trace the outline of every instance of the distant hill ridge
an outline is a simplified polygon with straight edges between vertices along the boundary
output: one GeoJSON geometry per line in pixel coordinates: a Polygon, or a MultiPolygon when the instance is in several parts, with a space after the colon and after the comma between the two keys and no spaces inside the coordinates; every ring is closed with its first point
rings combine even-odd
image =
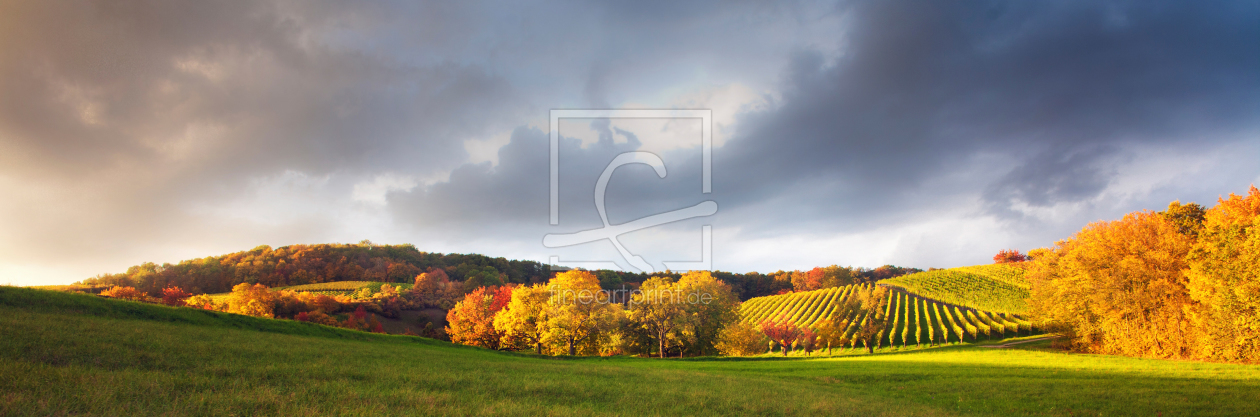
{"type": "Polygon", "coordinates": [[[341,281],[361,281],[409,283],[419,274],[433,268],[442,268],[453,280],[464,281],[471,279],[480,280],[487,284],[542,282],[549,278],[550,270],[546,265],[533,261],[510,260],[477,254],[445,254],[418,251],[412,244],[392,245],[377,245],[366,241],[358,244],[331,244],[293,245],[274,248],[265,245],[246,251],[182,261],[176,264],[146,263],[130,267],[125,273],[104,274],[82,281],[77,284],[131,286],[151,294],[169,286],[178,286],[192,293],[219,293],[228,291],[238,283],[259,283],[272,287],[281,287],[341,281]]]}

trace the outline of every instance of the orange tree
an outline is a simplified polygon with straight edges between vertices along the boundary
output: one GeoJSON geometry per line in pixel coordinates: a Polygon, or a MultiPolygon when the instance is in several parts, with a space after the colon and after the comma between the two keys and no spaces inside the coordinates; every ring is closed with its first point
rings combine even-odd
{"type": "Polygon", "coordinates": [[[1156,357],[1186,357],[1190,355],[1193,332],[1186,314],[1191,301],[1186,285],[1186,258],[1194,238],[1181,232],[1179,226],[1157,213],[1145,211],[1127,214],[1122,220],[1091,223],[1071,238],[1057,243],[1054,248],[1036,250],[1027,277],[1031,285],[1030,306],[1036,316],[1046,321],[1051,330],[1065,335],[1071,347],[1078,351],[1156,357]]]}
{"type": "Polygon", "coordinates": [[[498,350],[501,346],[503,333],[494,326],[495,315],[507,305],[511,299],[512,290],[508,286],[493,288],[479,287],[468,294],[450,310],[447,315],[448,326],[446,331],[453,342],[498,350]]]}

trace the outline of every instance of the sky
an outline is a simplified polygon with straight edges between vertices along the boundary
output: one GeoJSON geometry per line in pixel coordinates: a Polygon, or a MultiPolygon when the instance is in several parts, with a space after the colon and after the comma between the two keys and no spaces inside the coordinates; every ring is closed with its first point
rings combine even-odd
{"type": "Polygon", "coordinates": [[[64,284],[144,262],[174,262],[271,245],[338,243],[414,244],[421,251],[475,253],[512,259],[606,262],[637,270],[608,239],[564,247],[545,247],[543,236],[603,228],[595,197],[597,181],[619,154],[638,151],[635,162],[658,158],[663,169],[636,162],[612,170],[604,194],[607,223],[615,225],[712,201],[717,213],[626,232],[617,238],[627,253],[662,271],[666,261],[710,261],[713,269],[738,272],[806,269],[824,265],[950,267],[988,263],[998,250],[1047,247],[1088,225],[1139,210],[1161,210],[1174,200],[1206,204],[1260,182],[1260,4],[1250,1],[842,2],[324,2],[320,1],[186,2],[0,0],[0,285],[64,284]],[[711,135],[710,193],[703,193],[702,118],[551,118],[551,111],[587,109],[708,109],[711,135]],[[551,224],[552,129],[556,129],[557,224],[551,224]],[[706,225],[712,233],[709,254],[703,245],[706,225]]]}

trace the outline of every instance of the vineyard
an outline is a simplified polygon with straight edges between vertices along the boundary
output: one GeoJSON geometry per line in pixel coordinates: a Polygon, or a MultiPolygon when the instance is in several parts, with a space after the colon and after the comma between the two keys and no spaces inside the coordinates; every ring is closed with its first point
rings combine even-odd
{"type": "Polygon", "coordinates": [[[931,300],[981,311],[1012,314],[1022,314],[1027,312],[1026,300],[1029,293],[1029,285],[1024,276],[1024,268],[1007,264],[991,264],[922,272],[880,281],[879,285],[909,293],[931,300]]]}
{"type": "MultiPolygon", "coordinates": [[[[1031,322],[1012,311],[1023,311],[1008,307],[1022,305],[1024,299],[1004,300],[998,297],[1020,297],[1021,292],[995,288],[1015,288],[1027,293],[1026,284],[1022,288],[1016,285],[1022,282],[1022,270],[1010,267],[977,266],[913,274],[900,278],[911,278],[907,284],[890,285],[888,308],[889,325],[881,337],[880,347],[951,343],[1031,334],[1036,330],[1031,322]],[[911,291],[906,287],[935,289],[931,296],[921,296],[911,291]],[[987,297],[978,302],[964,298],[969,294],[982,294],[987,297]],[[974,276],[985,280],[978,285],[967,284],[974,276]],[[1005,307],[993,310],[979,309],[976,305],[1005,307]],[[990,288],[981,291],[974,288],[990,288]]],[[[800,327],[816,327],[836,310],[864,284],[756,298],[746,301],[741,307],[741,315],[746,322],[759,323],[768,320],[786,319],[800,327]]],[[[865,318],[853,317],[838,317],[852,323],[860,323],[865,318]]],[[[854,324],[849,327],[846,336],[852,336],[858,327],[854,324]]],[[[885,280],[881,285],[894,280],[885,280]]]]}
{"type": "MultiPolygon", "coordinates": [[[[305,292],[328,295],[350,295],[366,288],[372,293],[376,293],[380,291],[382,285],[387,284],[382,282],[364,281],[337,281],[335,282],[319,283],[277,288],[277,290],[282,290],[298,292],[305,292]]],[[[408,289],[414,284],[402,283],[400,284],[390,284],[401,290],[408,289]]]]}
{"type": "MultiPolygon", "coordinates": [[[[272,289],[278,291],[287,291],[311,293],[331,296],[342,295],[353,295],[366,288],[371,293],[376,293],[380,291],[381,286],[388,283],[369,281],[336,281],[334,282],[318,283],[276,288],[272,289]]],[[[218,293],[209,295],[217,301],[222,301],[232,293],[218,293]]],[[[405,283],[390,284],[401,290],[409,289],[415,284],[405,283]]]]}

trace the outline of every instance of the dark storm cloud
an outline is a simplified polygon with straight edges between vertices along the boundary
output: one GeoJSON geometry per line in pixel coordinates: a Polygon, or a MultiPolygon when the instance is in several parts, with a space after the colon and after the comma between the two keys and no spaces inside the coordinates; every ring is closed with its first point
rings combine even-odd
{"type": "MultiPolygon", "coordinates": [[[[844,36],[843,53],[831,63],[824,54],[803,48],[794,55],[784,73],[782,106],[770,111],[743,115],[739,134],[715,153],[715,195],[726,217],[752,232],[769,229],[833,233],[894,224],[952,198],[980,198],[989,215],[1016,219],[1016,206],[1046,207],[1092,199],[1116,178],[1115,163],[1126,160],[1125,147],[1160,146],[1187,141],[1222,140],[1257,127],[1260,107],[1260,27],[1255,3],[1141,2],[1008,3],[1000,2],[923,3],[856,2],[838,7],[851,24],[844,36]],[[992,163],[985,154],[1009,163],[976,169],[973,164],[992,163]],[[938,178],[960,175],[952,186],[941,187],[938,178]]],[[[502,163],[537,167],[532,176],[486,169],[479,175],[520,185],[495,185],[500,190],[530,189],[517,204],[497,203],[492,218],[543,218],[545,191],[539,183],[545,175],[541,154],[503,150],[502,163]],[[529,215],[515,213],[525,206],[529,215]]],[[[626,181],[608,195],[639,216],[691,203],[689,184],[626,181]]],[[[453,180],[443,199],[457,208],[483,192],[478,187],[458,187],[453,180]]],[[[588,170],[595,172],[616,153],[605,147],[588,170]]],[[[683,170],[693,168],[699,159],[682,159],[683,170]]],[[[496,181],[464,178],[466,184],[496,181]]]]}
{"type": "Polygon", "coordinates": [[[722,164],[745,169],[725,171],[724,184],[747,189],[729,203],[751,202],[775,194],[785,182],[809,181],[813,200],[840,215],[865,216],[938,196],[934,190],[918,188],[933,177],[957,171],[982,152],[1009,156],[1020,165],[999,178],[975,178],[990,184],[984,196],[999,215],[1015,202],[1045,206],[1091,198],[1110,182],[1113,171],[1097,164],[1122,145],[1154,146],[1184,140],[1211,140],[1256,128],[1260,117],[1260,29],[1256,3],[1153,2],[1001,3],[923,3],[872,2],[853,4],[846,54],[829,66],[816,55],[803,52],[792,64],[782,109],[753,119],[754,128],[724,148],[722,164]]]}

